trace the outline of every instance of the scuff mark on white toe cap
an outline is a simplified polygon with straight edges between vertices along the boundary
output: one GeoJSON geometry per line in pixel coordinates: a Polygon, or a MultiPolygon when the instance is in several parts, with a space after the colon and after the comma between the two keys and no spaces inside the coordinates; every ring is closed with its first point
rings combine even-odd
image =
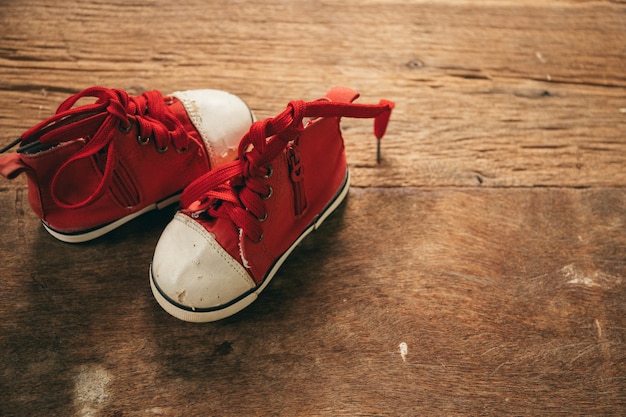
{"type": "Polygon", "coordinates": [[[214,235],[189,216],[179,212],[165,228],[155,248],[152,265],[153,280],[163,294],[173,302],[194,310],[218,307],[235,299],[256,286],[254,282],[243,266],[228,253],[217,241],[214,235]]]}

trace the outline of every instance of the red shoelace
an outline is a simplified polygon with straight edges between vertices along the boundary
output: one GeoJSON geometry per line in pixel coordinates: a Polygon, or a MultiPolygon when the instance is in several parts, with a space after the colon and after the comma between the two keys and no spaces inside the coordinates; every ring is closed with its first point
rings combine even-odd
{"type": "Polygon", "coordinates": [[[189,143],[189,139],[181,123],[169,108],[162,94],[157,91],[150,91],[136,97],[131,97],[125,91],[98,87],[92,87],[68,98],[59,106],[54,116],[37,124],[25,132],[20,138],[22,145],[18,151],[25,151],[33,145],[53,146],[59,143],[81,138],[86,140],[86,145],[63,163],[53,177],[51,185],[51,195],[56,205],[65,208],[78,208],[89,204],[99,197],[110,184],[115,167],[116,155],[115,137],[116,129],[126,133],[130,131],[134,122],[138,128],[137,141],[144,146],[152,139],[159,151],[164,152],[171,145],[178,151],[184,151],[189,143]],[[107,152],[102,177],[98,185],[91,195],[79,202],[70,204],[59,199],[56,191],[60,174],[74,162],[81,159],[91,157],[101,151],[107,152]],[[97,99],[95,103],[72,108],[83,97],[92,97],[97,99]]]}
{"type": "Polygon", "coordinates": [[[263,238],[261,223],[267,214],[264,201],[271,192],[263,182],[263,177],[271,174],[269,163],[292,141],[304,130],[303,118],[335,117],[374,118],[374,133],[378,140],[383,137],[394,105],[392,101],[382,100],[376,105],[331,102],[323,99],[314,102],[294,101],[290,102],[285,110],[278,116],[254,123],[239,144],[238,159],[211,171],[194,181],[184,190],[181,200],[181,207],[191,213],[193,217],[206,216],[217,218],[227,218],[234,222],[241,231],[253,241],[259,241],[263,238]]]}

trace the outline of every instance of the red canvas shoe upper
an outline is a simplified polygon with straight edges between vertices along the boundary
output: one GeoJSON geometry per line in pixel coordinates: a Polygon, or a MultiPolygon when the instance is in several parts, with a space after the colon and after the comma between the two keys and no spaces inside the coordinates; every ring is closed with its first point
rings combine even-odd
{"type": "Polygon", "coordinates": [[[63,240],[80,241],[95,237],[107,231],[106,225],[118,223],[163,203],[173,202],[184,187],[212,168],[233,160],[236,156],[237,144],[252,122],[251,112],[237,96],[218,90],[196,90],[177,92],[166,98],[159,91],[150,91],[136,97],[129,96],[125,91],[94,87],[70,97],[59,106],[55,115],[26,131],[14,145],[20,145],[16,153],[0,156],[0,174],[11,179],[23,172],[27,174],[29,203],[51,233],[63,240]],[[84,97],[95,99],[94,103],[77,106],[77,102],[84,97]],[[104,232],[89,233],[93,228],[104,232]]]}
{"type": "Polygon", "coordinates": [[[185,189],[181,201],[182,209],[164,231],[156,247],[152,268],[152,285],[157,300],[167,311],[184,320],[195,321],[210,321],[228,316],[249,304],[272,277],[284,259],[306,234],[315,227],[334,209],[345,195],[348,185],[348,170],[339,122],[341,117],[375,118],[375,134],[382,139],[394,103],[382,100],[378,105],[361,105],[351,103],[359,94],[346,88],[334,88],[325,98],[312,102],[294,101],[277,117],[254,123],[239,145],[239,159],[223,166],[196,180],[185,189]],[[304,125],[304,118],[313,118],[304,125]]]}

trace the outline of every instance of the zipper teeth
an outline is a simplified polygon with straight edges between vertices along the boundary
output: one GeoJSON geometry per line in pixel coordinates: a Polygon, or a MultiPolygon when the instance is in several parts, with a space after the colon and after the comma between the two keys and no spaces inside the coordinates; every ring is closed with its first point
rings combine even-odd
{"type": "Polygon", "coordinates": [[[296,216],[301,214],[303,210],[301,206],[301,187],[299,182],[297,182],[292,184],[293,188],[294,196],[294,212],[296,216]]]}
{"type": "Polygon", "coordinates": [[[289,146],[288,162],[294,195],[294,212],[296,216],[300,215],[306,207],[306,196],[303,182],[302,169],[300,162],[299,152],[295,143],[289,146]]]}

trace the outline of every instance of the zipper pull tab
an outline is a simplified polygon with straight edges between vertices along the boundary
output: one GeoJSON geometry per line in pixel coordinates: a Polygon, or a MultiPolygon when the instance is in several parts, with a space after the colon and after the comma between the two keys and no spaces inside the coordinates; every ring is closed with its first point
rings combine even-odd
{"type": "Polygon", "coordinates": [[[289,168],[290,178],[292,182],[294,197],[294,212],[296,216],[300,215],[306,209],[307,203],[305,190],[303,180],[304,176],[303,175],[304,168],[301,163],[299,150],[295,142],[288,145],[288,156],[287,154],[289,168]]]}

